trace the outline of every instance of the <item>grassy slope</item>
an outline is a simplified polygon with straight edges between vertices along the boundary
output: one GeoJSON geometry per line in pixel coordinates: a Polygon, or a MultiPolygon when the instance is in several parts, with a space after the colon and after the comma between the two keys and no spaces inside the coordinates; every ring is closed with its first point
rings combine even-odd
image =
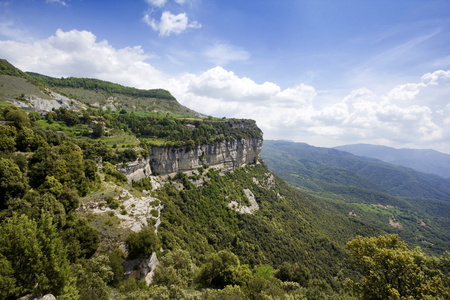
{"type": "Polygon", "coordinates": [[[5,103],[6,106],[6,100],[13,100],[18,98],[22,95],[31,96],[35,96],[44,99],[51,99],[50,96],[46,95],[40,88],[32,84],[24,78],[11,76],[7,75],[0,75],[0,90],[1,88],[0,97],[0,102],[5,103]]]}

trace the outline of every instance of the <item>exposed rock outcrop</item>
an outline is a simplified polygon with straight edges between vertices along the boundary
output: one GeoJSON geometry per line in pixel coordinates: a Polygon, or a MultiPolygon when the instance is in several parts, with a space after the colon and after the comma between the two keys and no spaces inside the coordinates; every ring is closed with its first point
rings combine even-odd
{"type": "Polygon", "coordinates": [[[256,163],[259,157],[262,148],[263,140],[256,138],[251,139],[227,141],[192,147],[192,148],[187,147],[175,148],[153,147],[151,148],[150,164],[152,173],[162,175],[175,173],[180,171],[185,172],[194,170],[205,165],[226,171],[231,171],[240,166],[256,163]]]}
{"type": "Polygon", "coordinates": [[[240,205],[235,201],[230,202],[228,205],[230,208],[242,214],[245,213],[252,214],[254,211],[259,210],[259,206],[257,202],[253,193],[248,189],[244,189],[244,192],[251,205],[249,206],[244,206],[240,205]]]}
{"type": "Polygon", "coordinates": [[[118,170],[119,172],[123,173],[127,176],[129,184],[133,181],[139,180],[146,177],[150,176],[152,174],[150,166],[150,158],[145,158],[147,159],[139,159],[122,167],[119,167],[118,170]]]}
{"type": "Polygon", "coordinates": [[[80,102],[49,90],[48,91],[50,96],[45,95],[51,99],[43,98],[38,96],[32,95],[28,97],[26,102],[14,99],[9,102],[14,105],[19,107],[23,109],[30,108],[41,111],[50,111],[53,109],[58,109],[62,107],[68,109],[78,109],[84,106],[80,102]]]}

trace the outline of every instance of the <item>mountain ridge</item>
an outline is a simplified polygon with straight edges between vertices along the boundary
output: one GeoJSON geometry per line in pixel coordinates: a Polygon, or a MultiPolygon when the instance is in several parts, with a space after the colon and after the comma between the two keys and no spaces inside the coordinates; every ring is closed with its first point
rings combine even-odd
{"type": "Polygon", "coordinates": [[[107,109],[115,111],[125,110],[152,113],[170,113],[198,117],[207,117],[202,114],[194,111],[182,105],[173,97],[169,91],[162,89],[153,89],[147,90],[134,88],[98,79],[69,77],[65,78],[56,78],[36,73],[21,71],[4,59],[0,59],[0,85],[3,91],[0,95],[0,104],[10,103],[28,110],[43,111],[48,111],[62,107],[74,109],[85,109],[89,107],[107,109]]]}
{"type": "Polygon", "coordinates": [[[316,196],[322,207],[326,207],[330,210],[341,214],[365,219],[368,225],[390,232],[395,232],[412,244],[434,250],[443,251],[449,246],[450,214],[450,198],[449,193],[450,181],[436,175],[421,173],[412,169],[399,166],[394,166],[376,159],[358,156],[332,148],[316,147],[303,143],[296,143],[281,141],[265,140],[261,155],[269,169],[277,174],[284,180],[292,186],[316,196]],[[425,220],[425,224],[430,224],[430,232],[424,232],[422,227],[417,225],[425,220]],[[398,222],[404,228],[395,230],[391,227],[398,222]],[[428,248],[429,243],[435,245],[428,248]]]}
{"type": "Polygon", "coordinates": [[[431,174],[426,174],[406,167],[393,165],[374,158],[357,156],[348,152],[338,150],[334,148],[315,147],[304,143],[293,143],[277,141],[271,141],[265,140],[266,149],[275,145],[280,150],[287,151],[297,157],[308,160],[322,163],[329,166],[341,168],[351,171],[369,180],[395,196],[412,197],[417,196],[427,198],[435,198],[441,200],[450,201],[450,180],[431,174]],[[430,186],[429,188],[422,186],[424,185],[430,186]]]}
{"type": "Polygon", "coordinates": [[[375,158],[391,164],[411,168],[421,172],[433,174],[446,178],[450,178],[450,155],[431,149],[417,149],[401,148],[399,149],[391,147],[378,145],[364,144],[351,144],[349,145],[345,145],[334,147],[336,149],[348,152],[360,156],[375,158]]]}

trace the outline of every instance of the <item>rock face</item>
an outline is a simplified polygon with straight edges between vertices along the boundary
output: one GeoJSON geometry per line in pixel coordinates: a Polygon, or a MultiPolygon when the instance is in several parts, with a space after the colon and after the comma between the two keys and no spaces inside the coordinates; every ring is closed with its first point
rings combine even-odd
{"type": "Polygon", "coordinates": [[[205,164],[215,168],[221,169],[224,171],[231,171],[240,166],[256,163],[262,149],[263,139],[253,138],[255,139],[226,141],[223,142],[197,146],[190,148],[186,147],[176,148],[152,147],[150,159],[150,165],[152,173],[162,175],[174,173],[180,171],[184,172],[197,169],[205,164]]]}
{"type": "Polygon", "coordinates": [[[118,171],[127,175],[128,181],[130,183],[133,181],[139,180],[146,177],[150,176],[152,173],[150,167],[150,158],[145,158],[147,159],[139,159],[131,163],[130,163],[123,167],[118,168],[118,171]]]}
{"type": "Polygon", "coordinates": [[[228,207],[242,214],[245,213],[252,214],[253,212],[254,211],[259,210],[259,206],[257,202],[253,193],[248,189],[244,189],[244,192],[251,205],[249,206],[243,206],[239,205],[236,201],[233,201],[228,204],[228,207]]]}
{"type": "Polygon", "coordinates": [[[21,108],[32,108],[36,110],[43,111],[50,111],[53,109],[58,109],[62,107],[68,109],[74,110],[79,109],[83,105],[78,101],[74,100],[49,90],[50,96],[45,95],[45,97],[48,97],[49,99],[36,96],[32,95],[27,98],[27,102],[20,101],[13,99],[15,100],[9,101],[14,105],[21,108]]]}

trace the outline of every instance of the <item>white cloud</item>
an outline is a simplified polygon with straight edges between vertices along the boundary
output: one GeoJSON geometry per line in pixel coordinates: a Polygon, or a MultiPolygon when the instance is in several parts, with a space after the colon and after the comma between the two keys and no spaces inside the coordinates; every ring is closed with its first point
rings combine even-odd
{"type": "Polygon", "coordinates": [[[230,102],[243,99],[247,101],[265,101],[280,91],[279,87],[272,83],[267,82],[261,85],[256,84],[255,82],[248,78],[240,78],[230,71],[225,70],[221,67],[215,67],[192,79],[189,85],[189,91],[199,95],[218,98],[226,102],[230,101],[230,102]]]}
{"type": "MultiPolygon", "coordinates": [[[[159,7],[163,7],[167,2],[167,0],[145,0],[147,3],[153,6],[159,7]]],[[[183,5],[189,1],[187,0],[174,0],[174,2],[180,5],[183,5]]]]}
{"type": "Polygon", "coordinates": [[[381,142],[390,146],[430,148],[446,152],[450,149],[450,106],[448,98],[450,91],[450,71],[442,70],[425,74],[417,81],[395,86],[380,95],[366,88],[354,90],[326,106],[318,104],[318,92],[314,87],[300,83],[296,86],[284,89],[272,82],[257,83],[250,78],[240,76],[219,66],[198,74],[185,73],[174,77],[156,69],[147,62],[153,56],[146,53],[140,46],[115,49],[106,41],[98,41],[92,32],[73,30],[65,32],[59,29],[54,36],[33,43],[29,42],[0,41],[0,57],[4,58],[25,71],[32,71],[56,77],[64,76],[91,77],[98,78],[140,88],[164,88],[169,90],[182,104],[202,113],[219,117],[253,118],[263,130],[266,138],[273,139],[284,138],[324,146],[361,142],[376,143],[381,142]]]}
{"type": "Polygon", "coordinates": [[[60,4],[64,6],[69,6],[66,1],[60,0],[46,0],[46,3],[56,3],[60,4]]]}
{"type": "Polygon", "coordinates": [[[150,82],[154,83],[156,87],[166,80],[163,74],[145,62],[151,55],[145,53],[140,46],[115,49],[105,41],[97,42],[95,35],[90,32],[74,30],[68,31],[57,30],[56,35],[34,43],[25,43],[10,41],[0,41],[0,57],[7,59],[16,66],[25,71],[31,71],[57,77],[65,76],[90,77],[98,78],[141,88],[148,87],[150,82]]]}
{"type": "Polygon", "coordinates": [[[0,35],[2,35],[11,39],[18,41],[24,42],[28,42],[32,40],[31,36],[25,31],[17,28],[14,23],[13,21],[3,20],[4,21],[0,21],[0,35]]]}
{"type": "Polygon", "coordinates": [[[154,31],[159,31],[159,36],[168,36],[173,33],[175,34],[179,34],[189,28],[193,28],[196,29],[201,28],[201,24],[196,21],[189,22],[188,18],[186,13],[181,13],[177,15],[172,14],[168,11],[164,11],[162,14],[159,22],[151,17],[149,14],[145,14],[143,21],[149,25],[154,31]]]}
{"type": "Polygon", "coordinates": [[[250,54],[246,51],[224,43],[217,43],[207,49],[204,53],[208,60],[218,65],[222,65],[222,66],[234,61],[246,61],[250,58],[250,54]]]}
{"type": "Polygon", "coordinates": [[[154,6],[160,7],[164,6],[167,1],[168,0],[146,0],[147,3],[154,6]]]}

